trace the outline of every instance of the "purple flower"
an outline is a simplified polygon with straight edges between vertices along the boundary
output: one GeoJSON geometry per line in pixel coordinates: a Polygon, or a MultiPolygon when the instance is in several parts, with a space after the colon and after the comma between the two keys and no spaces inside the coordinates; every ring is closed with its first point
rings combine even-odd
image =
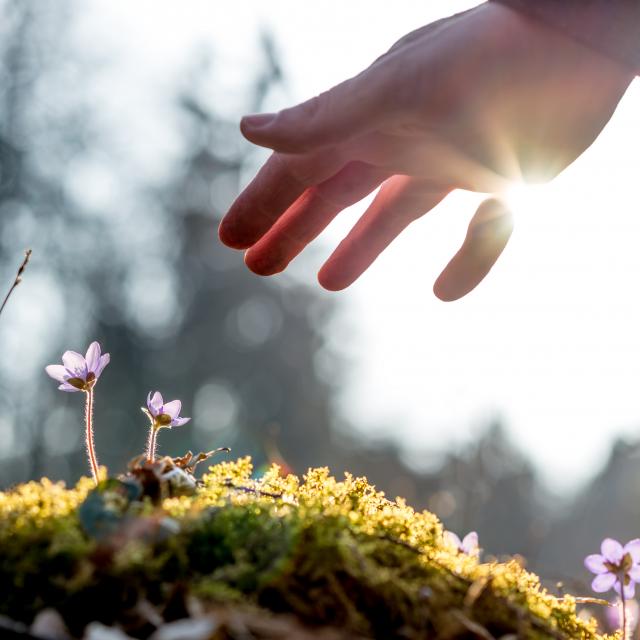
{"type": "Polygon", "coordinates": [[[88,391],[95,385],[102,372],[111,359],[109,353],[101,354],[101,348],[98,342],[93,341],[84,356],[74,351],[66,351],[62,357],[63,365],[55,364],[49,365],[44,369],[49,376],[61,383],[58,389],[67,392],[88,391]]]}
{"type": "Polygon", "coordinates": [[[179,416],[181,409],[181,400],[173,400],[165,404],[162,396],[158,390],[152,395],[150,391],[147,400],[147,411],[153,423],[156,428],[180,426],[189,422],[191,418],[179,416]]]}
{"type": "Polygon", "coordinates": [[[458,535],[450,531],[445,531],[444,536],[446,542],[457,549],[459,553],[463,553],[472,556],[479,556],[478,535],[476,531],[469,532],[461,541],[458,535]]]}
{"type": "Polygon", "coordinates": [[[636,582],[640,582],[640,539],[635,539],[622,546],[620,542],[607,537],[601,544],[601,554],[593,554],[586,557],[584,563],[586,568],[596,575],[591,586],[594,592],[603,593],[612,588],[626,599],[630,599],[634,597],[636,582]]]}

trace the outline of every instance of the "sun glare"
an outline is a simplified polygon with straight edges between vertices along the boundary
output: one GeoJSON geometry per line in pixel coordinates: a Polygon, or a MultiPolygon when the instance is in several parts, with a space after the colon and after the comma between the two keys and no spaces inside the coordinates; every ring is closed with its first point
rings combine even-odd
{"type": "Polygon", "coordinates": [[[512,213],[516,216],[537,212],[543,207],[548,206],[549,202],[551,189],[549,184],[528,184],[520,182],[521,183],[515,183],[502,195],[512,213]]]}

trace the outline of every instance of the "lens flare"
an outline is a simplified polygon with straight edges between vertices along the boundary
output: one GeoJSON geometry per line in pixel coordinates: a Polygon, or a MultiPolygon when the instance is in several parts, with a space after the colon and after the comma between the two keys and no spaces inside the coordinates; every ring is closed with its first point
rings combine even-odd
{"type": "Polygon", "coordinates": [[[528,184],[520,182],[515,183],[502,194],[502,197],[506,203],[509,210],[516,216],[533,213],[549,206],[550,187],[546,184],[528,184]]]}

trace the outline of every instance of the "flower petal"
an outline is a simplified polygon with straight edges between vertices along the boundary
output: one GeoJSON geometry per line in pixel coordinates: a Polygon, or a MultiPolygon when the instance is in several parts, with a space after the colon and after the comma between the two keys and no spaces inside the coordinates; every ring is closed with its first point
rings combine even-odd
{"type": "Polygon", "coordinates": [[[67,392],[77,392],[81,390],[71,385],[66,382],[63,382],[58,388],[59,390],[67,392]]]}
{"type": "Polygon", "coordinates": [[[611,538],[605,538],[601,545],[601,552],[606,560],[614,564],[619,564],[622,559],[624,552],[622,545],[618,541],[611,538]]]}
{"type": "Polygon", "coordinates": [[[634,598],[635,594],[635,584],[636,584],[632,579],[624,588],[624,596],[626,600],[630,600],[634,598]]]}
{"type": "Polygon", "coordinates": [[[66,368],[62,365],[49,365],[45,367],[46,373],[51,377],[59,382],[63,382],[70,377],[66,368]]]}
{"type": "Polygon", "coordinates": [[[110,353],[102,354],[97,365],[93,372],[97,380],[104,369],[110,361],[110,353]]]}
{"type": "Polygon", "coordinates": [[[634,566],[630,568],[627,572],[627,574],[631,579],[637,583],[640,583],[640,566],[638,565],[634,565],[634,566]]]}
{"type": "Polygon", "coordinates": [[[87,350],[85,358],[88,371],[95,373],[100,361],[101,351],[100,346],[98,342],[94,341],[90,345],[87,350]]]}
{"type": "Polygon", "coordinates": [[[174,420],[179,416],[181,408],[181,400],[174,400],[164,404],[162,412],[170,416],[174,420]]]}
{"type": "MultiPolygon", "coordinates": [[[[635,583],[632,579],[629,583],[624,586],[624,597],[627,601],[633,598],[635,594],[635,583]]],[[[621,595],[621,586],[620,581],[616,580],[614,587],[615,592],[621,595]]]]}
{"type": "Polygon", "coordinates": [[[192,419],[189,417],[178,417],[173,419],[172,418],[171,425],[172,427],[179,426],[181,426],[189,422],[192,419]]]}
{"type": "Polygon", "coordinates": [[[86,380],[88,374],[85,358],[79,353],[72,351],[66,351],[62,357],[63,364],[72,375],[72,377],[78,377],[84,380],[86,380]]]}
{"type": "Polygon", "coordinates": [[[478,550],[478,536],[477,532],[473,531],[467,534],[463,539],[461,545],[461,549],[466,553],[470,555],[474,555],[478,550]]]}
{"type": "Polygon", "coordinates": [[[605,565],[606,560],[602,555],[598,554],[593,554],[586,557],[584,561],[585,567],[590,571],[595,574],[601,574],[609,571],[605,565]]]}
{"type": "Polygon", "coordinates": [[[629,553],[633,559],[634,563],[640,563],[640,538],[637,538],[630,541],[625,545],[623,549],[625,553],[629,553]]]}
{"type": "Polygon", "coordinates": [[[444,531],[444,538],[445,542],[451,546],[455,547],[456,549],[460,549],[462,543],[458,535],[453,532],[449,531],[444,531]]]}
{"type": "Polygon", "coordinates": [[[157,417],[162,411],[163,407],[163,400],[162,396],[159,391],[156,391],[151,397],[151,392],[149,393],[147,401],[147,406],[150,412],[153,417],[157,417]]]}
{"type": "Polygon", "coordinates": [[[605,592],[612,588],[617,581],[616,575],[607,572],[603,574],[598,575],[594,578],[592,582],[591,587],[594,592],[600,593],[605,592]]]}

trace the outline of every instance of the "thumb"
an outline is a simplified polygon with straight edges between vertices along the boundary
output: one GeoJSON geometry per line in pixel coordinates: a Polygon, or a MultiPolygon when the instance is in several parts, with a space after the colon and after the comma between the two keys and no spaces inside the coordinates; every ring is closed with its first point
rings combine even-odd
{"type": "Polygon", "coordinates": [[[316,150],[322,147],[333,145],[375,129],[390,113],[393,108],[393,93],[390,86],[394,79],[385,65],[377,65],[309,100],[276,113],[250,115],[243,118],[240,125],[242,134],[253,143],[285,153],[302,153],[316,150]]]}

